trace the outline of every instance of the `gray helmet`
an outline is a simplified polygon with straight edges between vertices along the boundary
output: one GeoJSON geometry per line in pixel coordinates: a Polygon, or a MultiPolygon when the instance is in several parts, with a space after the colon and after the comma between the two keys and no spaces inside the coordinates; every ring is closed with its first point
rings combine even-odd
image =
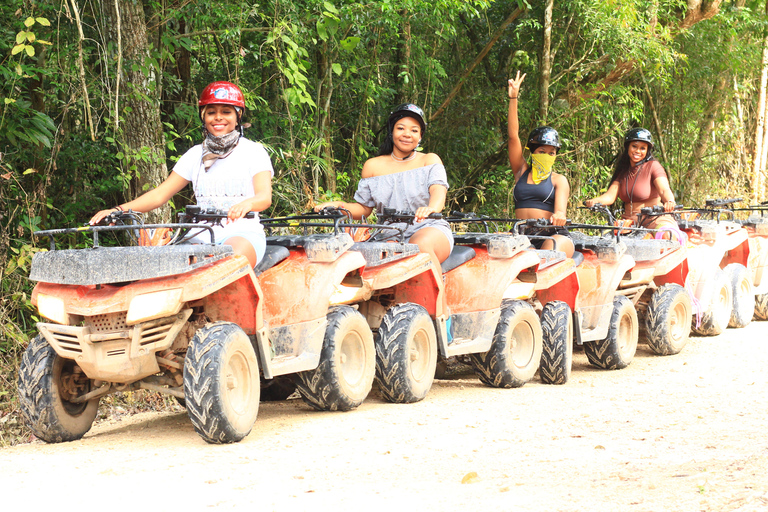
{"type": "Polygon", "coordinates": [[[527,140],[527,147],[533,152],[538,147],[544,145],[552,146],[558,149],[562,148],[558,132],[554,128],[547,126],[543,126],[533,129],[527,140]]]}
{"type": "Polygon", "coordinates": [[[630,142],[637,141],[645,142],[649,145],[649,149],[652,150],[654,149],[654,145],[652,135],[650,131],[644,128],[634,128],[625,133],[624,144],[626,149],[630,142]]]}

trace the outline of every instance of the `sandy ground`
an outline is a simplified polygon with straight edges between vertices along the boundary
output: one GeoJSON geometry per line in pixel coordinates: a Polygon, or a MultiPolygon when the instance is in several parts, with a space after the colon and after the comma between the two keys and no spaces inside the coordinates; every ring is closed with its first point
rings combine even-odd
{"type": "Polygon", "coordinates": [[[399,508],[431,510],[604,511],[768,511],[768,372],[768,322],[753,324],[712,338],[693,338],[679,356],[656,357],[642,345],[629,368],[611,373],[590,368],[582,351],[577,352],[571,381],[563,386],[547,386],[536,380],[520,389],[502,390],[487,388],[470,375],[436,383],[424,402],[398,406],[384,401],[376,390],[358,410],[345,413],[315,413],[299,399],[263,404],[253,432],[238,445],[208,446],[195,433],[185,413],[147,413],[97,425],[81,441],[54,445],[36,442],[0,450],[0,486],[5,504],[33,503],[36,511],[46,506],[100,508],[120,510],[180,508],[184,510],[222,509],[275,510],[395,510],[399,508]]]}

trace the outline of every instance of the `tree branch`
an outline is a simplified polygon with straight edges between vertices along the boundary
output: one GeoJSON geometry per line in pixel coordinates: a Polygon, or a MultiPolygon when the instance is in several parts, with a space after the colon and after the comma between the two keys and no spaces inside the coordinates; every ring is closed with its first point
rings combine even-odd
{"type": "Polygon", "coordinates": [[[484,58],[493,46],[501,36],[505,28],[526,11],[518,7],[505,20],[496,30],[487,44],[465,72],[444,101],[434,114],[429,118],[429,122],[434,121],[444,111],[454,98],[458,94],[467,78],[471,75],[475,68],[484,58]]]}

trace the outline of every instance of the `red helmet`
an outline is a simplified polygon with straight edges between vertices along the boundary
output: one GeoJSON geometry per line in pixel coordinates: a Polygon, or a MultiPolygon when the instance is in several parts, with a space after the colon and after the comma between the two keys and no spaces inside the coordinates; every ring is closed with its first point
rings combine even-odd
{"type": "Polygon", "coordinates": [[[198,103],[200,107],[211,104],[223,104],[230,105],[244,109],[245,107],[243,92],[234,84],[224,81],[218,81],[208,84],[201,94],[198,103]]]}

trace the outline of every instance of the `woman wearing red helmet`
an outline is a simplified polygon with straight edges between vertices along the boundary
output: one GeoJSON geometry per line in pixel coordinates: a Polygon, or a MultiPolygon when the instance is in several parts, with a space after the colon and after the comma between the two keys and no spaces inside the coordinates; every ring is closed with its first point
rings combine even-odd
{"type": "MultiPolygon", "coordinates": [[[[513,194],[515,205],[515,214],[518,219],[549,219],[554,226],[564,226],[566,222],[566,211],[570,189],[566,176],[552,171],[552,167],[561,144],[557,131],[548,126],[542,126],[533,130],[528,137],[526,146],[531,153],[531,162],[526,162],[523,153],[523,146],[519,137],[519,126],[517,106],[521,85],[526,75],[518,71],[516,77],[508,80],[509,109],[508,114],[508,156],[515,179],[513,194]]],[[[574,251],[573,243],[565,231],[543,242],[541,249],[556,249],[565,252],[570,258],[574,251]]]]}
{"type": "MultiPolygon", "coordinates": [[[[624,211],[622,218],[636,223],[638,214],[642,208],[662,205],[666,212],[673,211],[676,203],[665,170],[652,153],[654,147],[651,132],[643,128],[634,128],[627,132],[624,139],[624,148],[617,160],[607,191],[599,196],[585,201],[585,205],[590,207],[595,204],[612,205],[618,197],[624,204],[624,211]]],[[[659,228],[666,226],[677,227],[677,223],[670,214],[650,218],[640,227],[659,228]]]]}
{"type": "MultiPolygon", "coordinates": [[[[448,186],[446,171],[439,156],[433,153],[424,153],[417,151],[426,128],[423,111],[414,104],[402,104],[390,113],[388,121],[388,134],[377,155],[364,163],[354,202],[333,201],[316,205],[316,211],[328,206],[342,207],[350,211],[355,219],[367,218],[375,208],[379,214],[386,208],[414,212],[415,222],[411,225],[393,225],[405,229],[405,236],[410,242],[418,245],[421,251],[429,254],[438,262],[443,262],[449,256],[453,246],[453,234],[447,222],[442,219],[428,219],[429,214],[441,212],[444,208],[448,186]]],[[[382,239],[386,239],[390,232],[385,232],[382,239]]]]}
{"type": "MultiPolygon", "coordinates": [[[[200,115],[203,126],[203,142],[191,148],[178,161],[167,179],[157,187],[135,199],[111,209],[99,211],[89,222],[92,226],[116,210],[132,210],[138,212],[148,212],[165,204],[188,184],[192,182],[197,203],[200,207],[228,210],[229,222],[224,226],[213,226],[216,242],[232,246],[236,254],[245,255],[254,266],[263,255],[266,247],[265,235],[257,214],[255,219],[242,218],[249,212],[260,212],[271,205],[271,180],[274,172],[268,155],[262,144],[243,138],[241,121],[245,106],[242,92],[235,84],[219,81],[209,84],[203,91],[199,99],[200,115]]],[[[206,242],[205,236],[200,235],[199,240],[194,241],[206,242]]]]}

